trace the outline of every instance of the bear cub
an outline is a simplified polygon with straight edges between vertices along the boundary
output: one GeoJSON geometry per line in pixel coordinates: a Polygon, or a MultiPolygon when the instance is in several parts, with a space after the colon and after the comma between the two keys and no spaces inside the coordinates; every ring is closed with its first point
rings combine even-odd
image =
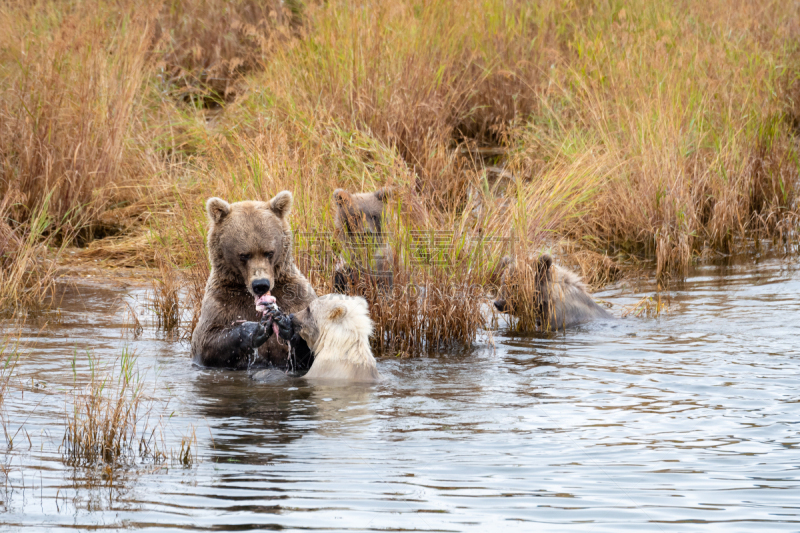
{"type": "MultiPolygon", "coordinates": [[[[211,268],[202,303],[200,318],[191,338],[191,351],[194,363],[204,366],[239,369],[251,366],[274,366],[285,369],[290,363],[289,347],[274,335],[272,325],[261,321],[262,316],[253,303],[256,299],[268,294],[274,297],[279,308],[287,314],[306,308],[317,297],[311,285],[293,263],[292,234],[288,221],[293,199],[291,192],[283,190],[268,202],[247,201],[230,204],[219,198],[211,198],[205,203],[209,222],[208,249],[211,268]]],[[[290,362],[301,369],[311,366],[311,355],[304,341],[298,337],[292,345],[295,353],[290,362]]]]}
{"type": "Polygon", "coordinates": [[[333,194],[333,200],[336,207],[334,236],[342,246],[342,252],[337,262],[334,274],[334,292],[344,293],[356,286],[361,281],[369,281],[385,287],[391,287],[393,282],[393,255],[390,245],[386,243],[383,228],[388,202],[392,196],[392,189],[384,188],[374,192],[352,194],[343,189],[336,189],[333,194]]]}
{"type": "Polygon", "coordinates": [[[554,331],[571,327],[596,319],[612,319],[612,315],[596,303],[589,294],[586,286],[578,275],[553,263],[552,257],[546,254],[538,258],[519,263],[508,257],[503,258],[500,266],[503,270],[499,294],[493,305],[501,312],[517,315],[524,306],[530,306],[526,310],[533,311],[538,324],[543,330],[554,331]],[[536,285],[529,295],[521,295],[526,291],[520,286],[526,276],[531,275],[536,285]]]}
{"type": "Polygon", "coordinates": [[[307,343],[314,355],[314,363],[304,378],[309,379],[343,380],[357,382],[374,382],[382,379],[370,348],[369,339],[373,331],[373,324],[370,318],[367,302],[364,298],[330,294],[312,301],[305,310],[295,314],[292,319],[295,330],[299,330],[299,334],[307,343]]]}

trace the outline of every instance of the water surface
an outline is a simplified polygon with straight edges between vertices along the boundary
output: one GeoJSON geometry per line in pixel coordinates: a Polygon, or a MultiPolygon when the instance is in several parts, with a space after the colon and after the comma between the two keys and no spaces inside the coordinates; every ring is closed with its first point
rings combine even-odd
{"type": "MultiPolygon", "coordinates": [[[[324,530],[329,531],[756,531],[800,531],[800,271],[793,262],[774,259],[755,265],[699,266],[685,283],[672,285],[670,312],[656,319],[635,318],[588,325],[561,335],[519,337],[500,330],[468,352],[407,360],[388,358],[378,361],[387,382],[372,386],[325,387],[296,383],[258,384],[243,373],[192,368],[186,343],[162,338],[147,326],[142,336],[133,340],[120,299],[128,299],[141,310],[146,297],[141,289],[79,286],[68,289],[58,323],[40,321],[21,329],[23,354],[6,400],[6,425],[11,434],[24,425],[5,457],[6,481],[1,485],[0,520],[4,530],[25,531],[148,529],[162,531],[324,530]],[[115,361],[124,348],[136,351],[141,379],[154,401],[154,412],[162,413],[163,442],[174,450],[193,430],[197,438],[196,460],[189,468],[172,461],[157,467],[147,462],[114,472],[111,486],[101,470],[67,466],[60,451],[70,390],[89,377],[87,350],[98,361],[115,361]]],[[[653,289],[617,287],[599,294],[619,310],[653,289]]]]}

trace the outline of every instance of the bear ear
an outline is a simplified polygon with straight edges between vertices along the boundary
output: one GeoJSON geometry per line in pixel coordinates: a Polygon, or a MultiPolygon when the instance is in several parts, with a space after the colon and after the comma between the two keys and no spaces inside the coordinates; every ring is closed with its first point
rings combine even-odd
{"type": "Polygon", "coordinates": [[[383,203],[385,203],[393,198],[395,192],[393,187],[385,187],[376,191],[374,194],[377,199],[383,203]]]}
{"type": "Polygon", "coordinates": [[[207,214],[210,222],[214,224],[218,224],[230,213],[231,207],[229,203],[217,197],[212,197],[207,200],[206,205],[207,214]]]}
{"type": "Polygon", "coordinates": [[[333,306],[329,311],[328,315],[328,319],[333,322],[338,321],[345,317],[347,313],[347,307],[343,304],[340,303],[333,306]]]}
{"type": "Polygon", "coordinates": [[[334,191],[333,196],[334,203],[338,206],[341,207],[352,202],[352,198],[350,194],[346,190],[339,188],[334,191]]]}
{"type": "Polygon", "coordinates": [[[553,261],[552,257],[548,254],[544,254],[539,257],[537,264],[537,272],[540,274],[546,274],[549,270],[552,265],[553,261]]]}
{"type": "Polygon", "coordinates": [[[293,197],[291,191],[285,190],[276,195],[275,197],[270,200],[269,205],[270,210],[280,218],[283,219],[290,213],[293,202],[293,197]]]}

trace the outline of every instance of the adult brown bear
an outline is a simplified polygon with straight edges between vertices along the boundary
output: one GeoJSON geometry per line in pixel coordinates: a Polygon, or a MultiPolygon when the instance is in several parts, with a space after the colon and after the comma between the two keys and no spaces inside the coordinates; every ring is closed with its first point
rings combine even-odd
{"type": "Polygon", "coordinates": [[[291,331],[285,332],[295,353],[291,355],[288,346],[273,335],[270,323],[259,323],[262,315],[255,307],[255,300],[268,293],[275,297],[277,306],[286,314],[304,309],[317,297],[312,287],[293,262],[292,232],[288,221],[293,199],[290,191],[282,191],[268,202],[247,201],[230,204],[219,198],[211,198],[205,203],[209,220],[208,249],[212,269],[207,283],[199,321],[192,335],[191,348],[194,363],[204,366],[240,369],[255,365],[285,368],[290,365],[299,370],[310,368],[313,358],[306,343],[291,331]]]}

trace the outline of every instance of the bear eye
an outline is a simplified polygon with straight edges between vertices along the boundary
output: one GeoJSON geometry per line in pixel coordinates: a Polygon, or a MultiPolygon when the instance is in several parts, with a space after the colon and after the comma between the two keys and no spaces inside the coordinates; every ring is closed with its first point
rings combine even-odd
{"type": "Polygon", "coordinates": [[[268,251],[270,252],[265,252],[264,255],[267,259],[272,259],[273,255],[274,257],[274,252],[272,251],[268,251]]]}
{"type": "Polygon", "coordinates": [[[239,258],[243,264],[250,260],[251,256],[250,254],[241,254],[240,253],[239,258]]]}

